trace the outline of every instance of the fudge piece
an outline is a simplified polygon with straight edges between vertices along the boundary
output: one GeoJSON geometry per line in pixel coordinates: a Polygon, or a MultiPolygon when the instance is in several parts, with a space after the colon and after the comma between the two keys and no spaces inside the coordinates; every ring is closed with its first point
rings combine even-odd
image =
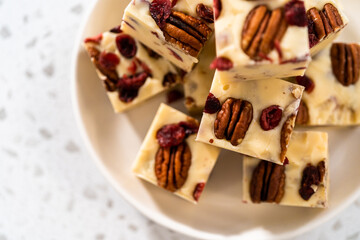
{"type": "Polygon", "coordinates": [[[290,137],[294,126],[297,113],[304,87],[278,79],[272,79],[253,81],[235,81],[224,83],[221,80],[223,75],[217,71],[214,78],[210,93],[207,99],[197,138],[196,140],[216,146],[244,154],[273,162],[277,164],[283,164],[290,137]]]}
{"type": "Polygon", "coordinates": [[[196,134],[198,130],[198,121],[162,103],[147,134],[139,152],[133,167],[133,172],[139,177],[147,181],[165,189],[193,203],[197,202],[203,190],[217,159],[220,149],[201,143],[195,141],[196,134]]]}
{"type": "Polygon", "coordinates": [[[212,0],[150,0],[146,1],[142,0],[132,0],[126,9],[123,17],[122,28],[125,32],[131,34],[141,42],[185,71],[190,72],[194,64],[198,62],[197,58],[203,47],[212,34],[213,20],[212,0]]]}
{"type": "Polygon", "coordinates": [[[316,55],[318,52],[334,41],[334,40],[348,23],[348,18],[344,14],[341,7],[337,1],[331,0],[305,0],[305,4],[307,11],[308,26],[309,36],[310,51],[312,56],[316,55]]]}
{"type": "Polygon", "coordinates": [[[214,35],[209,41],[203,51],[199,57],[199,62],[194,68],[191,72],[184,76],[184,87],[186,100],[185,105],[188,110],[190,114],[194,115],[201,114],[204,108],[207,97],[209,93],[212,81],[214,76],[215,70],[208,69],[210,65],[215,56],[215,40],[214,35]]]}
{"type": "Polygon", "coordinates": [[[129,35],[122,32],[118,27],[94,37],[85,39],[84,44],[89,55],[97,70],[98,76],[103,82],[107,91],[107,94],[111,102],[115,112],[121,112],[163,91],[181,80],[177,68],[154,52],[141,44],[129,35]]]}
{"type": "Polygon", "coordinates": [[[243,162],[243,199],[245,203],[259,203],[263,202],[293,206],[326,208],[328,205],[329,175],[328,146],[328,135],[324,132],[297,132],[295,131],[292,136],[286,156],[287,156],[286,165],[279,165],[250,157],[245,156],[243,162]]]}
{"type": "Polygon", "coordinates": [[[256,80],[270,78],[280,78],[303,75],[306,68],[311,58],[310,57],[307,22],[304,2],[297,0],[248,1],[242,0],[215,0],[214,8],[215,12],[216,45],[217,57],[213,62],[212,67],[225,72],[230,76],[240,80],[256,80]]]}
{"type": "Polygon", "coordinates": [[[351,44],[341,43],[334,43],[316,56],[307,70],[304,77],[297,77],[296,80],[301,85],[305,86],[305,90],[296,123],[304,125],[337,125],[341,126],[352,125],[356,125],[360,124],[360,83],[359,79],[360,67],[360,44],[356,43],[351,44]]]}

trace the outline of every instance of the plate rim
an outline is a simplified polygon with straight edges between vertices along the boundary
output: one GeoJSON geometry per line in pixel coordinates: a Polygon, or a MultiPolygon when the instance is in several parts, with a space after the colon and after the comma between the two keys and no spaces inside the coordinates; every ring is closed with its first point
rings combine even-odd
{"type": "MultiPolygon", "coordinates": [[[[77,72],[78,66],[78,59],[82,49],[81,43],[83,38],[84,30],[90,17],[95,12],[97,4],[100,4],[101,0],[94,0],[89,4],[88,8],[82,18],[75,40],[71,56],[70,84],[70,88],[72,111],[75,119],[76,125],[87,150],[95,163],[95,166],[99,169],[101,173],[110,184],[126,201],[143,215],[164,227],[188,236],[198,238],[211,240],[228,238],[226,239],[242,239],[247,236],[243,234],[239,234],[227,236],[217,234],[195,229],[181,223],[175,221],[171,218],[148,209],[139,202],[117,184],[116,181],[106,169],[101,158],[95,150],[87,133],[84,122],[85,121],[81,113],[81,109],[79,101],[77,72]]],[[[360,187],[336,208],[320,217],[294,230],[280,234],[273,234],[268,231],[263,231],[261,236],[253,236],[252,234],[253,239],[281,239],[292,238],[307,232],[332,219],[356,200],[360,195],[360,187]]]]}

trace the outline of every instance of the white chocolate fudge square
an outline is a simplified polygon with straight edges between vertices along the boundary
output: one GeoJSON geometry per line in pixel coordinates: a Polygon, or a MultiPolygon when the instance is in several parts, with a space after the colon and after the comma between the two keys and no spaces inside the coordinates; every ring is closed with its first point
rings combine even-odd
{"type": "Polygon", "coordinates": [[[324,132],[297,132],[295,131],[292,136],[286,156],[288,162],[282,166],[245,156],[243,162],[243,200],[247,203],[259,203],[264,202],[290,206],[322,208],[328,207],[329,175],[328,146],[328,135],[324,132]]]}
{"type": "MultiPolygon", "coordinates": [[[[147,134],[133,166],[133,172],[139,177],[155,185],[162,187],[187,200],[196,204],[202,192],[215,164],[220,151],[218,148],[201,143],[195,141],[196,131],[191,132],[191,134],[181,141],[178,141],[176,146],[163,145],[169,139],[161,140],[157,136],[167,128],[171,128],[171,126],[179,126],[182,122],[186,122],[191,125],[198,127],[198,121],[164,104],[161,104],[159,109],[147,134]]],[[[179,129],[177,129],[174,134],[169,134],[170,130],[164,133],[168,136],[179,136],[179,129]]]]}
{"type": "Polygon", "coordinates": [[[359,79],[360,67],[360,44],[356,43],[351,44],[339,43],[334,43],[318,54],[311,63],[304,76],[296,78],[298,82],[306,87],[304,93],[297,120],[297,124],[317,126],[315,125],[335,125],[339,126],[360,125],[360,83],[359,79]]]}
{"type": "Polygon", "coordinates": [[[307,10],[307,14],[309,31],[309,39],[311,56],[316,55],[319,51],[323,49],[327,46],[334,41],[339,34],[348,23],[348,19],[343,12],[341,7],[338,1],[330,0],[305,0],[305,5],[307,10]]]}
{"type": "Polygon", "coordinates": [[[122,28],[125,32],[131,34],[141,42],[186,72],[190,72],[194,64],[198,62],[197,58],[203,47],[212,34],[213,25],[211,21],[213,21],[212,8],[212,0],[180,0],[176,1],[164,0],[151,0],[147,1],[141,0],[132,0],[126,9],[123,17],[122,28]],[[204,16],[196,11],[201,6],[205,8],[211,12],[204,16]],[[210,23],[206,21],[207,18],[211,18],[210,23]]]}
{"type": "Polygon", "coordinates": [[[213,36],[209,41],[203,51],[199,57],[199,62],[192,71],[184,76],[184,81],[185,101],[185,105],[188,110],[190,114],[194,115],[201,114],[204,108],[207,97],[209,93],[212,82],[214,76],[215,70],[211,70],[209,67],[212,61],[216,57],[215,48],[215,40],[213,36]]]}
{"type": "Polygon", "coordinates": [[[112,104],[114,111],[118,113],[122,112],[167,89],[168,87],[181,80],[177,68],[166,60],[147,48],[127,34],[125,34],[117,27],[109,31],[101,34],[95,37],[85,39],[84,44],[87,51],[97,71],[99,77],[103,82],[107,91],[107,94],[112,104]]]}
{"type": "Polygon", "coordinates": [[[201,122],[199,132],[196,140],[215,146],[273,162],[281,165],[284,161],[289,139],[291,135],[304,87],[298,85],[289,83],[279,79],[272,79],[252,81],[235,81],[226,83],[222,83],[222,73],[216,72],[201,122]]]}
{"type": "Polygon", "coordinates": [[[279,0],[274,0],[270,1],[266,0],[257,1],[233,0],[216,0],[218,7],[215,4],[215,9],[218,9],[218,17],[215,19],[217,58],[212,67],[225,72],[235,79],[242,80],[256,80],[270,78],[280,78],[303,75],[306,68],[310,60],[310,55],[306,14],[303,1],[279,0]],[[287,16],[293,16],[289,19],[287,16]]]}

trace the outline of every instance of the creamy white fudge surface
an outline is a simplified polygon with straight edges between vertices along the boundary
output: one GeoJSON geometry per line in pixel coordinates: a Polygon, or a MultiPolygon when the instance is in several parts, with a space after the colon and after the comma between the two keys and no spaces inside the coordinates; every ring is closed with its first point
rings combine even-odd
{"type": "MultiPolygon", "coordinates": [[[[132,76],[144,72],[145,70],[141,65],[141,63],[145,64],[151,72],[151,75],[147,77],[144,84],[140,88],[136,97],[132,101],[128,102],[120,100],[119,94],[119,90],[106,91],[115,112],[119,113],[124,111],[167,89],[163,84],[164,76],[171,72],[178,82],[180,78],[177,68],[160,56],[155,58],[149,55],[149,53],[139,42],[134,39],[137,50],[135,56],[129,58],[125,57],[120,53],[116,43],[116,38],[125,33],[120,33],[104,32],[99,39],[99,41],[85,41],[84,45],[88,52],[94,52],[94,49],[100,53],[108,53],[115,54],[119,60],[119,62],[114,70],[115,70],[118,80],[126,75],[127,76],[132,76]],[[137,67],[133,68],[134,64],[137,67]],[[133,70],[129,70],[131,67],[133,70]],[[131,72],[135,70],[135,72],[131,72]]],[[[105,81],[108,77],[97,68],[98,75],[101,80],[105,81]]],[[[92,58],[92,60],[95,64],[96,59],[92,58]]]]}
{"type": "MultiPolygon", "coordinates": [[[[308,77],[314,82],[314,88],[310,93],[305,91],[302,99],[307,108],[308,121],[303,123],[306,125],[336,125],[340,126],[353,125],[360,125],[360,83],[359,78],[356,83],[349,86],[345,86],[341,84],[333,73],[330,52],[330,46],[318,54],[311,63],[305,74],[308,77]]],[[[360,71],[359,65],[357,70],[360,71]]]]}
{"type": "Polygon", "coordinates": [[[190,73],[186,74],[184,78],[184,87],[186,100],[185,105],[191,114],[200,114],[204,108],[207,97],[209,93],[212,82],[214,76],[215,70],[210,69],[209,67],[216,55],[215,50],[215,40],[214,35],[208,42],[203,51],[199,57],[199,62],[190,73]]]}
{"type": "MultiPolygon", "coordinates": [[[[283,205],[305,207],[311,207],[324,208],[328,207],[329,175],[328,144],[328,135],[324,132],[300,132],[294,131],[292,136],[286,156],[287,156],[289,163],[283,167],[285,167],[285,179],[284,194],[279,204],[283,205]],[[324,161],[325,165],[325,174],[322,182],[317,186],[312,186],[315,192],[308,200],[304,200],[299,193],[303,176],[304,169],[310,164],[315,167],[322,161],[324,161]]],[[[243,162],[243,200],[247,203],[253,203],[250,194],[250,184],[255,168],[257,167],[261,160],[245,156],[243,162]]]]}
{"type": "MultiPolygon", "coordinates": [[[[161,104],[157,113],[146,136],[139,152],[133,166],[133,172],[139,177],[155,185],[158,185],[155,173],[155,157],[157,152],[160,147],[156,138],[157,131],[167,124],[175,124],[183,121],[194,120],[186,115],[164,104],[161,104]]],[[[174,194],[183,198],[193,203],[198,203],[194,197],[194,192],[198,184],[206,184],[206,183],[219,155],[220,149],[212,146],[195,141],[196,134],[191,134],[186,140],[186,142],[190,148],[192,157],[191,158],[191,163],[186,181],[182,187],[174,192],[174,194]]]]}
{"type": "Polygon", "coordinates": [[[247,55],[242,48],[242,36],[243,30],[247,17],[252,10],[259,5],[263,5],[267,6],[268,10],[274,10],[278,8],[282,8],[290,0],[272,0],[248,1],[240,0],[236,1],[232,0],[221,0],[222,5],[222,9],[218,18],[215,22],[215,28],[217,57],[223,57],[229,59],[233,63],[233,67],[225,72],[236,79],[241,80],[254,80],[270,78],[279,78],[303,75],[306,68],[311,59],[310,56],[308,34],[308,30],[307,26],[302,27],[289,25],[282,39],[279,44],[279,48],[281,52],[281,57],[276,48],[272,49],[270,53],[266,57],[261,60],[254,60],[247,55]]]}
{"type": "Polygon", "coordinates": [[[217,71],[214,78],[210,92],[218,99],[221,105],[229,98],[239,99],[247,101],[252,104],[252,118],[245,135],[241,142],[236,146],[226,139],[218,139],[216,136],[214,123],[218,118],[220,111],[212,114],[204,112],[200,125],[200,128],[196,140],[215,146],[273,162],[279,164],[283,163],[287,146],[286,137],[282,139],[282,135],[289,137],[291,136],[292,130],[304,87],[298,85],[289,83],[279,79],[272,79],[253,81],[235,81],[227,83],[222,83],[222,73],[217,71]],[[260,120],[263,110],[273,105],[277,105],[282,110],[281,117],[276,127],[267,131],[263,130],[260,120]],[[285,135],[285,129],[289,129],[285,135]],[[284,140],[284,144],[280,143],[284,140]]]}
{"type": "Polygon", "coordinates": [[[314,46],[310,49],[311,56],[314,56],[327,46],[333,42],[339,35],[340,33],[343,29],[347,25],[349,21],[345,14],[344,14],[342,6],[340,1],[328,0],[304,0],[306,9],[307,11],[311,9],[311,8],[315,8],[320,11],[323,11],[325,5],[329,3],[330,4],[337,8],[338,12],[342,19],[343,25],[329,34],[328,34],[322,39],[314,46]]]}
{"type": "MultiPolygon", "coordinates": [[[[132,0],[126,9],[123,17],[122,28],[125,32],[132,35],[141,42],[180,68],[187,72],[190,72],[194,64],[198,63],[197,56],[192,56],[187,53],[181,48],[175,44],[172,44],[166,41],[164,33],[156,23],[152,17],[149,10],[150,4],[155,0],[132,0]]],[[[199,19],[196,13],[196,8],[198,4],[203,4],[212,8],[212,0],[178,0],[171,10],[178,11],[199,19]]],[[[213,24],[206,24],[211,28],[213,28],[213,24]]]]}

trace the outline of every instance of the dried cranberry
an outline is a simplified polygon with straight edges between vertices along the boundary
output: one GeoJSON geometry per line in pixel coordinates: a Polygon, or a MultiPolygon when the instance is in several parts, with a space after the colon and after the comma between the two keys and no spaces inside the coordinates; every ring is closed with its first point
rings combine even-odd
{"type": "Polygon", "coordinates": [[[110,32],[115,33],[122,33],[121,26],[120,24],[119,26],[115,27],[110,30],[110,32]]]}
{"type": "Polygon", "coordinates": [[[102,52],[99,57],[99,64],[104,68],[108,70],[115,70],[117,65],[120,63],[120,60],[118,56],[113,53],[110,53],[102,52]]]}
{"type": "Polygon", "coordinates": [[[283,164],[284,165],[288,165],[289,163],[289,161],[287,157],[286,156],[283,164]]]}
{"type": "Polygon", "coordinates": [[[213,0],[214,13],[215,19],[218,19],[219,15],[220,16],[222,8],[222,5],[221,0],[213,0]]]}
{"type": "Polygon", "coordinates": [[[305,6],[303,1],[297,0],[292,0],[285,5],[285,18],[289,25],[293,25],[301,27],[303,27],[307,25],[307,20],[305,6]]]}
{"type": "Polygon", "coordinates": [[[185,138],[185,129],[178,124],[171,124],[163,126],[161,129],[159,129],[156,135],[158,142],[161,147],[169,147],[176,146],[182,143],[185,138]]]}
{"type": "Polygon", "coordinates": [[[183,127],[185,129],[185,133],[186,137],[187,137],[198,132],[199,126],[196,122],[183,121],[179,123],[179,126],[183,127]]]}
{"type": "Polygon", "coordinates": [[[204,109],[204,112],[209,114],[213,114],[219,111],[221,107],[221,105],[219,99],[215,97],[212,93],[209,93],[209,94],[206,101],[204,109]]]}
{"type": "Polygon", "coordinates": [[[138,92],[141,86],[143,86],[145,82],[149,75],[145,72],[132,76],[123,75],[122,79],[121,77],[117,83],[117,86],[119,90],[119,96],[120,100],[127,103],[130,102],[138,96],[138,92]]]}
{"type": "Polygon", "coordinates": [[[176,90],[172,90],[167,93],[167,103],[169,103],[169,104],[174,102],[183,98],[184,96],[183,92],[176,90]]]}
{"type": "Polygon", "coordinates": [[[320,174],[318,168],[310,164],[308,164],[306,168],[303,170],[303,174],[301,184],[301,188],[300,186],[299,192],[301,196],[304,200],[307,200],[315,193],[312,187],[310,186],[315,185],[319,185],[320,183],[320,174]]]}
{"type": "Polygon", "coordinates": [[[170,0],[155,0],[151,2],[149,10],[150,10],[151,17],[155,20],[156,24],[160,27],[160,29],[164,28],[165,24],[166,24],[166,20],[170,17],[172,4],[171,4],[170,0]]]}
{"type": "Polygon", "coordinates": [[[220,71],[224,71],[229,70],[232,68],[233,68],[233,64],[231,60],[227,58],[223,57],[217,57],[219,58],[215,58],[213,62],[211,63],[210,68],[212,69],[216,69],[220,71]]]}
{"type": "Polygon", "coordinates": [[[124,57],[129,59],[134,57],[136,55],[137,51],[137,46],[135,41],[131,36],[126,34],[123,34],[116,37],[116,44],[119,51],[124,57]]]}
{"type": "Polygon", "coordinates": [[[281,120],[282,116],[282,111],[279,106],[275,105],[273,105],[263,110],[260,117],[260,124],[262,129],[266,131],[273,129],[276,127],[277,127],[281,120]]]}
{"type": "Polygon", "coordinates": [[[198,183],[195,188],[193,194],[193,199],[194,197],[195,201],[199,201],[198,200],[200,197],[204,189],[205,185],[205,183],[198,183]]]}
{"type": "Polygon", "coordinates": [[[205,5],[201,3],[202,4],[198,4],[196,8],[196,12],[199,17],[209,23],[213,23],[214,21],[214,17],[213,8],[205,5]]]}
{"type": "Polygon", "coordinates": [[[84,40],[84,43],[88,43],[90,42],[98,44],[101,42],[103,36],[101,35],[103,34],[99,34],[99,35],[93,37],[87,38],[84,40]]]}
{"type": "Polygon", "coordinates": [[[170,50],[170,54],[172,55],[177,59],[182,62],[183,62],[183,60],[176,52],[169,48],[168,49],[170,50]]]}
{"type": "Polygon", "coordinates": [[[172,6],[172,8],[176,5],[178,0],[172,0],[171,8],[172,6]]]}
{"type": "Polygon", "coordinates": [[[127,69],[132,75],[136,75],[135,74],[137,70],[137,66],[136,61],[132,61],[130,65],[127,69]]]}
{"type": "Polygon", "coordinates": [[[306,20],[308,21],[308,27],[309,43],[309,47],[311,48],[316,45],[318,44],[319,40],[315,32],[314,26],[314,22],[310,19],[306,20]]]}
{"type": "Polygon", "coordinates": [[[315,85],[312,79],[304,75],[305,76],[300,76],[296,77],[296,82],[300,85],[304,86],[305,87],[305,91],[309,93],[311,93],[314,89],[315,85]]]}

